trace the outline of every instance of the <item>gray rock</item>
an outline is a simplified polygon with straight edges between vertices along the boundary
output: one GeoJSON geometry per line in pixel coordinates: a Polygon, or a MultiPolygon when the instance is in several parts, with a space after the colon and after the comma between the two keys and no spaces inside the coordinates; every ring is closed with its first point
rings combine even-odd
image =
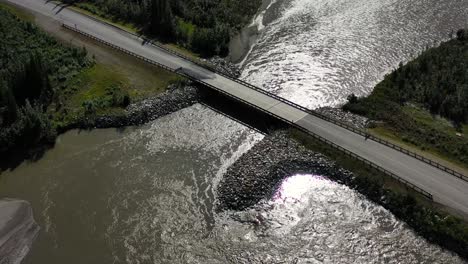
{"type": "Polygon", "coordinates": [[[182,109],[190,106],[200,101],[200,94],[197,88],[191,85],[183,85],[179,86],[173,85],[167,91],[160,95],[137,102],[132,104],[127,107],[123,115],[115,116],[99,116],[95,118],[83,120],[63,130],[66,130],[76,128],[84,129],[101,128],[117,128],[129,126],[141,125],[182,109]]]}
{"type": "Polygon", "coordinates": [[[217,56],[207,59],[205,59],[201,60],[207,62],[211,65],[216,69],[216,71],[235,78],[238,78],[241,74],[240,70],[238,66],[230,62],[225,59],[218,56],[217,56]]]}
{"type": "Polygon", "coordinates": [[[0,264],[19,264],[27,254],[31,248],[32,244],[38,233],[40,228],[33,218],[32,208],[28,202],[20,200],[8,199],[2,199],[0,202],[0,264]]]}
{"type": "Polygon", "coordinates": [[[311,151],[307,149],[299,143],[288,137],[287,133],[283,131],[277,131],[265,138],[246,153],[229,168],[225,174],[217,189],[218,201],[217,209],[221,211],[226,210],[243,210],[255,205],[263,199],[271,197],[279,184],[286,177],[299,173],[308,173],[322,175],[330,178],[339,182],[347,182],[353,177],[352,173],[341,168],[322,154],[311,151]]]}
{"type": "Polygon", "coordinates": [[[365,117],[348,112],[345,111],[340,108],[327,107],[324,107],[314,110],[324,115],[334,119],[353,126],[359,129],[365,129],[368,124],[369,120],[365,117]]]}

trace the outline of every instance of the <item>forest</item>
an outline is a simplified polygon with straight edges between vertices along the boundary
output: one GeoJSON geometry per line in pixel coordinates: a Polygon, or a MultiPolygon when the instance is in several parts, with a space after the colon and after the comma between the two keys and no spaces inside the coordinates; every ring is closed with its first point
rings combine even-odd
{"type": "Polygon", "coordinates": [[[0,156],[5,157],[14,151],[30,149],[43,144],[52,143],[55,139],[56,131],[46,112],[48,106],[53,102],[58,90],[63,88],[64,83],[75,75],[82,69],[92,63],[86,56],[86,50],[66,47],[44,33],[31,23],[23,21],[4,9],[0,8],[0,156]]]}
{"type": "Polygon", "coordinates": [[[450,121],[458,132],[464,133],[463,129],[468,122],[468,31],[461,29],[451,39],[437,47],[427,49],[414,60],[396,69],[377,85],[370,96],[361,98],[351,95],[342,109],[366,116],[374,120],[384,121],[387,127],[407,141],[415,145],[426,146],[468,165],[468,138],[464,137],[457,137],[455,133],[450,134],[435,127],[426,122],[421,122],[411,114],[418,108],[428,112],[433,116],[432,120],[439,120],[438,117],[443,117],[450,121]]]}
{"type": "Polygon", "coordinates": [[[262,0],[136,0],[62,0],[62,2],[75,5],[92,13],[109,19],[133,23],[142,29],[143,33],[156,37],[164,41],[177,43],[203,56],[222,55],[227,55],[230,37],[238,31],[243,26],[249,23],[251,19],[261,5],[262,0]]]}

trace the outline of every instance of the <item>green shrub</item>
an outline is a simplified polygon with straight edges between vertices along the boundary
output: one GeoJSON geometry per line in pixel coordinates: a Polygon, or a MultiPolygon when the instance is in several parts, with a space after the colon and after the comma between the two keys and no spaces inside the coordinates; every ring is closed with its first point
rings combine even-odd
{"type": "Polygon", "coordinates": [[[17,117],[14,122],[0,130],[0,153],[6,153],[13,149],[25,149],[45,143],[51,143],[55,140],[56,132],[47,116],[43,113],[40,105],[33,107],[27,100],[25,105],[19,109],[17,117]]]}
{"type": "Polygon", "coordinates": [[[114,107],[125,107],[129,105],[130,103],[130,97],[127,91],[125,91],[119,87],[113,87],[107,91],[107,96],[111,98],[111,105],[114,107]]]}
{"type": "Polygon", "coordinates": [[[25,150],[47,143],[53,143],[56,133],[45,111],[48,106],[54,99],[54,95],[71,76],[90,64],[86,56],[86,50],[65,47],[30,23],[22,21],[6,10],[0,8],[0,155],[5,156],[12,151],[20,149],[25,150]]]}
{"type": "Polygon", "coordinates": [[[95,14],[106,18],[133,23],[142,28],[145,32],[159,37],[166,41],[177,42],[198,52],[205,56],[217,55],[226,55],[230,36],[235,33],[242,27],[250,22],[252,16],[256,13],[262,2],[261,0],[210,0],[206,1],[192,0],[98,0],[75,1],[77,6],[95,14]]]}
{"type": "Polygon", "coordinates": [[[194,33],[196,29],[195,25],[189,22],[185,22],[183,19],[179,18],[177,20],[176,32],[177,40],[187,45],[188,47],[192,42],[194,33]]]}
{"type": "Polygon", "coordinates": [[[434,116],[439,115],[448,119],[454,123],[454,127],[460,131],[468,121],[468,41],[465,30],[459,30],[456,38],[444,43],[438,47],[429,49],[424,52],[416,59],[400,67],[385,77],[383,81],[378,84],[370,96],[363,98],[357,98],[352,95],[348,98],[348,103],[343,106],[344,110],[365,116],[371,119],[384,121],[384,127],[401,138],[406,142],[435,151],[451,159],[468,165],[468,137],[457,137],[451,126],[441,125],[437,118],[427,117],[426,110],[434,116]]]}

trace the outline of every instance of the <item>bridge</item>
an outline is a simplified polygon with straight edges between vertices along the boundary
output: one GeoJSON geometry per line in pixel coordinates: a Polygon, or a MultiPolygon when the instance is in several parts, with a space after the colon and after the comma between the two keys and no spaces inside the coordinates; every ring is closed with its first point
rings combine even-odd
{"type": "Polygon", "coordinates": [[[340,123],[252,85],[210,69],[199,63],[141,38],[137,35],[133,34],[67,8],[60,7],[55,3],[43,0],[3,0],[56,20],[66,28],[74,31],[154,65],[162,67],[169,71],[177,73],[285,122],[361,160],[393,177],[426,197],[446,206],[467,217],[468,213],[468,178],[441,165],[377,138],[372,136],[367,141],[364,137],[364,132],[340,123]]]}

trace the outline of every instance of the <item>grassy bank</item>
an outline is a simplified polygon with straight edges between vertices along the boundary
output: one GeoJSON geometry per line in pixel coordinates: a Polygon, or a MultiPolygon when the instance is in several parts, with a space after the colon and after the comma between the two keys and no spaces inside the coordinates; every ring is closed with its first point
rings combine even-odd
{"type": "MultiPolygon", "coordinates": [[[[408,139],[407,137],[403,136],[399,133],[395,133],[394,129],[390,128],[384,124],[378,124],[368,129],[368,132],[373,135],[388,141],[394,144],[411,151],[426,158],[437,162],[445,166],[465,175],[468,175],[468,165],[455,159],[441,153],[438,149],[426,144],[423,142],[416,142],[408,139]]],[[[426,116],[431,118],[430,122],[437,126],[435,123],[441,122],[447,124],[447,120],[438,118],[433,120],[427,111],[419,109],[416,111],[421,111],[426,116]]],[[[449,125],[442,131],[451,135],[457,133],[453,127],[454,126],[449,125]]],[[[463,135],[467,135],[468,131],[465,124],[463,135]]]]}
{"type": "Polygon", "coordinates": [[[416,59],[398,68],[377,85],[370,96],[363,98],[349,97],[349,101],[343,108],[348,111],[365,116],[377,121],[372,129],[375,133],[384,135],[401,141],[406,144],[453,162],[466,169],[468,162],[468,94],[468,63],[468,33],[461,29],[455,38],[442,44],[438,47],[426,50],[416,59]]]}
{"type": "Polygon", "coordinates": [[[0,8],[9,12],[24,21],[30,22],[34,22],[34,16],[30,13],[21,9],[16,7],[16,6],[6,3],[0,3],[0,8]]]}
{"type": "Polygon", "coordinates": [[[375,169],[369,167],[365,164],[326,144],[298,130],[292,129],[289,135],[307,148],[313,151],[322,153],[342,167],[352,172],[355,176],[350,182],[346,182],[347,185],[389,210],[397,217],[405,222],[419,234],[431,242],[439,245],[447,249],[455,252],[466,259],[468,259],[468,223],[460,218],[454,216],[446,212],[444,208],[433,204],[423,196],[408,189],[399,182],[375,169]]]}
{"type": "Polygon", "coordinates": [[[29,149],[41,144],[53,142],[56,133],[50,120],[44,110],[54,101],[54,96],[63,84],[75,77],[83,69],[90,66],[92,62],[86,57],[86,50],[64,46],[43,32],[33,24],[20,18],[14,14],[24,14],[10,6],[6,8],[0,6],[0,132],[0,153],[6,157],[9,152],[14,149],[29,149]]]}
{"type": "Polygon", "coordinates": [[[147,98],[156,96],[166,91],[167,87],[171,84],[181,81],[181,77],[158,68],[154,68],[150,70],[151,75],[137,74],[141,79],[133,79],[131,75],[136,73],[128,72],[124,69],[101,63],[85,69],[74,78],[70,80],[64,85],[64,89],[57,94],[57,101],[49,107],[48,111],[53,117],[53,124],[60,131],[62,127],[67,127],[86,118],[91,118],[104,115],[109,116],[118,116],[124,114],[124,108],[130,103],[134,103],[147,98]]]}
{"type": "MultiPolygon", "coordinates": [[[[165,91],[170,84],[181,81],[181,78],[160,68],[149,66],[138,60],[127,55],[92,44],[93,51],[97,51],[97,58],[88,54],[86,49],[73,47],[55,40],[29,21],[34,21],[34,17],[13,6],[1,4],[0,9],[0,61],[1,65],[0,74],[0,154],[4,157],[12,157],[18,163],[26,156],[40,154],[46,145],[53,144],[58,131],[101,115],[116,116],[123,114],[125,107],[130,103],[156,96],[165,91]]],[[[7,159],[3,159],[0,167],[9,167],[7,159]]]]}

